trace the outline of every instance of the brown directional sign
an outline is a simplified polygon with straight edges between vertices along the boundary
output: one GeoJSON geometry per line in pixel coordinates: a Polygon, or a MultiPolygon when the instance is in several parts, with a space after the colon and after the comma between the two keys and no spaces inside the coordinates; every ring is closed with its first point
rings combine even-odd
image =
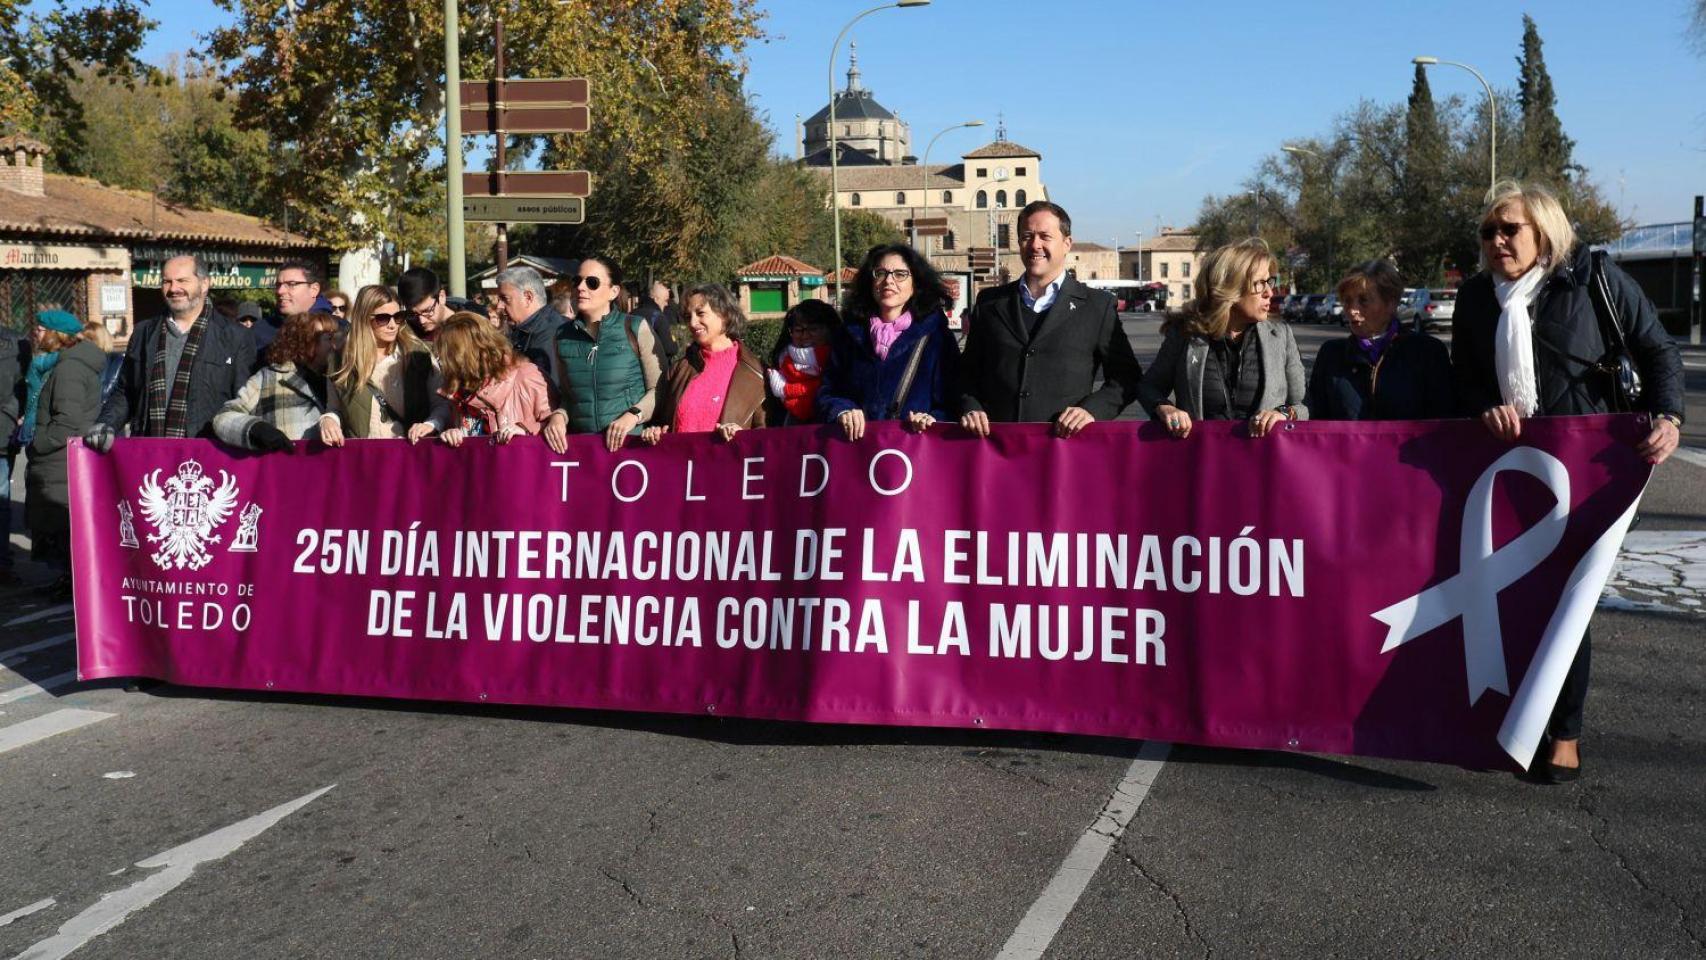
{"type": "MultiPolygon", "coordinates": [[[[590,101],[590,84],[586,78],[543,78],[539,79],[512,79],[502,81],[500,97],[506,106],[547,104],[552,105],[587,105],[590,101]]],[[[490,106],[492,102],[492,81],[486,80],[462,81],[459,87],[462,107],[479,107],[490,106]]]]}
{"type": "Polygon", "coordinates": [[[512,134],[583,133],[590,129],[590,112],[588,106],[507,106],[502,110],[492,107],[463,108],[460,112],[463,135],[494,134],[500,130],[512,134]]]}
{"type": "Polygon", "coordinates": [[[466,197],[463,202],[464,219],[471,221],[513,223],[563,223],[578,224],[584,222],[584,199],[577,197],[466,197]]]}
{"type": "Polygon", "coordinates": [[[950,233],[949,229],[944,226],[924,226],[915,228],[916,234],[921,237],[944,237],[950,233]]]}
{"type": "Polygon", "coordinates": [[[463,173],[463,189],[465,196],[589,197],[591,190],[591,180],[589,171],[523,171],[504,173],[501,191],[498,187],[496,174],[492,172],[463,173]]]}
{"type": "Polygon", "coordinates": [[[909,229],[913,228],[924,229],[934,227],[947,228],[949,224],[948,218],[943,215],[938,217],[927,217],[907,218],[906,225],[909,229]]]}

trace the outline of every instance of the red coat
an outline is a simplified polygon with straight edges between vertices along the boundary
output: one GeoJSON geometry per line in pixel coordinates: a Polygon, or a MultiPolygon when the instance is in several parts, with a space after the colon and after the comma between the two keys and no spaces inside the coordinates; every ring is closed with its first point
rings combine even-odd
{"type": "Polygon", "coordinates": [[[830,351],[829,345],[825,343],[814,347],[818,365],[818,372],[811,374],[804,373],[797,368],[785,349],[782,353],[780,361],[776,368],[784,380],[783,391],[780,398],[787,413],[797,421],[816,421],[816,399],[823,380],[823,371],[827,365],[830,351]]]}

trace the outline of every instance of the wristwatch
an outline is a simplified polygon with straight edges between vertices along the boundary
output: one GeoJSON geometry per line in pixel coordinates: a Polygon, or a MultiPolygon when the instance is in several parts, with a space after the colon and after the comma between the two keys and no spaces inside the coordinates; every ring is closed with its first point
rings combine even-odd
{"type": "Polygon", "coordinates": [[[1678,416],[1674,414],[1666,412],[1667,413],[1660,413],[1655,415],[1655,420],[1665,420],[1669,422],[1680,431],[1683,425],[1682,419],[1678,416]]]}
{"type": "Polygon", "coordinates": [[[636,405],[637,406],[632,406],[625,411],[627,413],[637,417],[641,415],[642,411],[640,407],[636,405]]]}

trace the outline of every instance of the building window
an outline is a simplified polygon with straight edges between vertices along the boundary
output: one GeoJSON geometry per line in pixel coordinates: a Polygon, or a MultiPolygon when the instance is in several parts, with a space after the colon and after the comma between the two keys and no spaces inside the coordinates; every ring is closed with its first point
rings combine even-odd
{"type": "Polygon", "coordinates": [[[942,245],[944,250],[954,250],[956,243],[955,235],[951,230],[942,237],[942,245]]]}
{"type": "Polygon", "coordinates": [[[1019,166],[1015,168],[1015,176],[1023,177],[1027,175],[1027,168],[1023,166],[1019,166]]]}
{"type": "Polygon", "coordinates": [[[1007,194],[1005,190],[997,190],[995,197],[995,201],[997,208],[1005,208],[1007,205],[1007,194]]]}
{"type": "Polygon", "coordinates": [[[942,202],[945,204],[951,204],[953,201],[952,191],[943,191],[942,198],[942,202]]]}
{"type": "Polygon", "coordinates": [[[851,194],[850,205],[856,207],[861,205],[861,198],[860,194],[855,192],[856,193],[851,194]]]}
{"type": "Polygon", "coordinates": [[[895,203],[899,206],[904,206],[906,202],[905,199],[905,194],[903,190],[895,194],[895,203]]]}
{"type": "Polygon", "coordinates": [[[851,136],[851,129],[850,125],[844,125],[842,136],[844,138],[851,136]]]}
{"type": "Polygon", "coordinates": [[[1025,190],[1020,189],[1016,191],[1015,200],[1015,206],[1024,207],[1027,203],[1027,194],[1025,190]]]}
{"type": "Polygon", "coordinates": [[[986,178],[988,175],[987,168],[976,168],[975,175],[978,178],[986,178]]]}
{"type": "Polygon", "coordinates": [[[1187,260],[1181,262],[1181,276],[1188,279],[1191,275],[1191,262],[1187,260]]]}
{"type": "Polygon", "coordinates": [[[1141,270],[1140,263],[1134,261],[1131,266],[1132,268],[1132,278],[1136,280],[1141,280],[1141,270]]]}
{"type": "MultiPolygon", "coordinates": [[[[1160,263],[1160,277],[1164,279],[1169,278],[1169,270],[1170,264],[1164,261],[1160,263]]],[[[855,195],[855,203],[856,202],[857,195],[855,195]]]]}
{"type": "Polygon", "coordinates": [[[1005,249],[1011,247],[1011,235],[1010,224],[1003,222],[998,225],[998,232],[997,245],[1001,248],[1005,249]]]}
{"type": "Polygon", "coordinates": [[[979,190],[976,195],[976,208],[981,209],[987,208],[988,204],[987,191],[979,190]]]}

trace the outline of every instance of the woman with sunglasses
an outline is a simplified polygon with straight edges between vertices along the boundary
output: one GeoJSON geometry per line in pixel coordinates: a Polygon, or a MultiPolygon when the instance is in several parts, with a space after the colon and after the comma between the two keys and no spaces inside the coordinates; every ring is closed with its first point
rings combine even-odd
{"type": "Polygon", "coordinates": [[[448,405],[439,393],[442,381],[428,350],[411,331],[396,296],[387,286],[371,285],[359,290],[351,307],[347,341],[332,377],[339,408],[320,417],[320,439],[329,446],[342,446],[346,438],[406,438],[412,444],[448,426],[448,405]]]}
{"type": "Polygon", "coordinates": [[[661,369],[651,325],[614,307],[622,277],[620,268],[610,259],[595,255],[582,260],[572,281],[573,318],[558,329],[554,343],[553,369],[561,405],[546,423],[543,433],[553,451],[561,453],[565,447],[567,433],[601,433],[610,453],[620,450],[626,438],[652,419],[661,369]]]}
{"type": "MultiPolygon", "coordinates": [[[[1636,406],[1651,417],[1651,426],[1635,449],[1649,463],[1660,464],[1677,448],[1684,411],[1682,362],[1678,349],[1659,323],[1656,309],[1633,279],[1607,258],[1578,243],[1569,218],[1556,197],[1544,187],[1507,181],[1495,186],[1480,223],[1481,272],[1462,285],[1452,323],[1452,356],[1459,413],[1476,417],[1500,440],[1516,442],[1528,417],[1606,413],[1619,408],[1615,359],[1627,355],[1639,373],[1643,390],[1636,406]],[[1597,289],[1605,294],[1604,304],[1596,306],[1597,289]]],[[[1551,782],[1575,781],[1581,774],[1579,748],[1590,661],[1590,637],[1585,634],[1547,725],[1549,742],[1535,757],[1534,771],[1551,782]]]]}
{"type": "Polygon", "coordinates": [[[1348,336],[1322,343],[1310,373],[1306,404],[1314,420],[1405,420],[1444,419],[1455,415],[1450,357],[1445,345],[1427,333],[1413,332],[1398,320],[1397,307],[1403,292],[1402,276],[1389,260],[1371,260],[1355,268],[1338,283],[1337,290],[1349,328],[1348,336]]]}
{"type": "Polygon", "coordinates": [[[943,281],[926,259],[906,244],[884,244],[869,250],[855,278],[842,326],[834,335],[818,399],[819,416],[826,422],[838,424],[849,440],[860,440],[870,420],[901,420],[913,431],[922,432],[939,420],[951,419],[950,398],[956,381],[959,350],[944,313],[954,302],[943,281]]]}
{"type": "Polygon", "coordinates": [[[691,289],[684,299],[686,322],[694,342],[685,356],[674,364],[659,391],[654,424],[642,432],[644,442],[655,445],[666,432],[717,432],[724,441],[731,440],[741,429],[766,427],[766,391],[764,363],[743,344],[747,320],[734,296],[720,284],[704,284],[691,289]]]}
{"type": "Polygon", "coordinates": [[[1160,422],[1173,437],[1186,438],[1196,420],[1234,420],[1247,422],[1251,436],[1265,436],[1284,421],[1308,419],[1301,358],[1290,326],[1269,322],[1274,260],[1268,245],[1257,237],[1215,249],[1206,257],[1194,281],[1194,295],[1181,312],[1165,321],[1163,345],[1139,384],[1139,398],[1153,420],[1160,422]]]}

